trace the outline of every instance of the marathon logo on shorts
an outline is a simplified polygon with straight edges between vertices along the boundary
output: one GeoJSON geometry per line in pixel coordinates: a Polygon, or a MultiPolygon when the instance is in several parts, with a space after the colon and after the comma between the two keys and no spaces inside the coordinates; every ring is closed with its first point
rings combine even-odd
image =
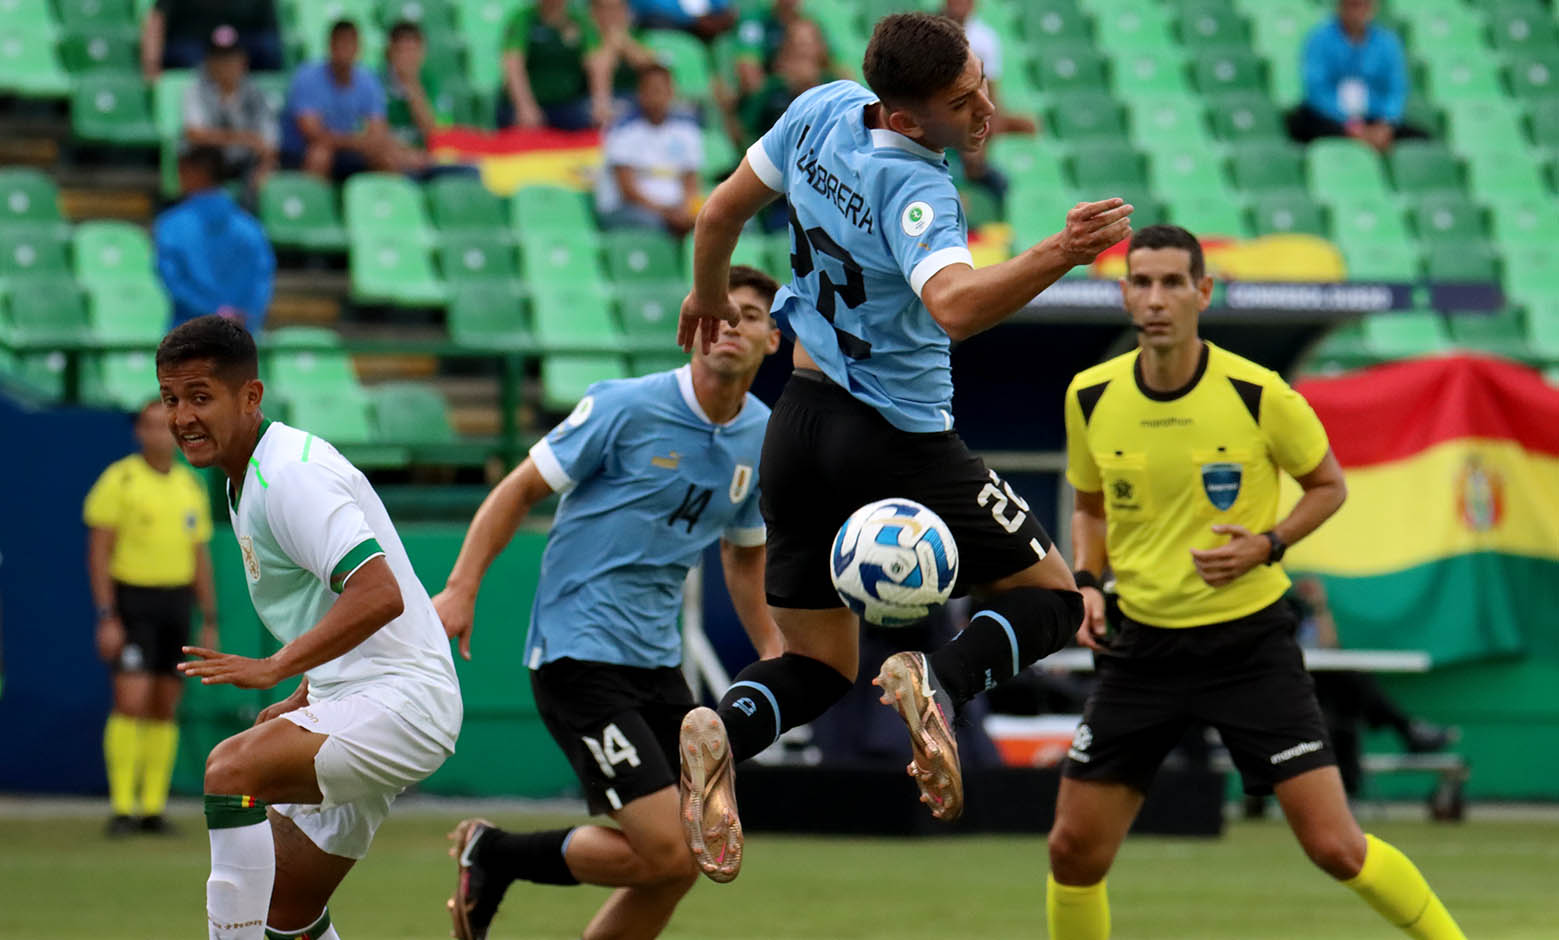
{"type": "Polygon", "coordinates": [[[1212,504],[1221,511],[1227,511],[1237,500],[1241,488],[1243,468],[1241,464],[1232,462],[1217,462],[1202,465],[1201,475],[1205,493],[1212,504]]]}
{"type": "Polygon", "coordinates": [[[1087,763],[1091,761],[1091,755],[1085,753],[1092,743],[1092,731],[1088,724],[1082,722],[1074,733],[1071,744],[1067,754],[1068,758],[1079,763],[1087,763]]]}
{"type": "Polygon", "coordinates": [[[1269,759],[1271,764],[1277,765],[1292,759],[1321,750],[1324,745],[1319,739],[1301,743],[1272,755],[1269,759]]]}

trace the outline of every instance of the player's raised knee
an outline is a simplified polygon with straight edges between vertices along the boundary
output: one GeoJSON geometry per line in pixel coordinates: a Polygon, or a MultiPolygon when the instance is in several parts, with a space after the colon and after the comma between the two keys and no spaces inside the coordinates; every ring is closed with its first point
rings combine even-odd
{"type": "Polygon", "coordinates": [[[247,757],[248,749],[240,738],[235,737],[226,739],[213,748],[206,761],[204,781],[204,792],[211,794],[253,794],[257,780],[252,760],[247,757]]]}
{"type": "Polygon", "coordinates": [[[694,859],[679,831],[669,834],[670,838],[658,838],[643,848],[642,855],[655,882],[687,881],[690,886],[700,874],[694,859]]]}

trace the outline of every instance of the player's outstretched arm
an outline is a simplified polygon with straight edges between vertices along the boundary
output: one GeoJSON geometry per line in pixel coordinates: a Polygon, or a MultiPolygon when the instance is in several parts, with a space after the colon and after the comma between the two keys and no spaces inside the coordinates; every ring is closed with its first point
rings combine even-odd
{"type": "Polygon", "coordinates": [[[690,294],[683,302],[676,343],[686,352],[690,352],[702,326],[701,340],[704,352],[708,352],[719,320],[736,325],[740,319],[739,309],[729,300],[728,285],[730,260],[744,224],[780,194],[764,185],[745,156],[735,172],[715,188],[699,213],[695,223],[693,242],[693,282],[690,294]]]}
{"type": "Polygon", "coordinates": [[[338,657],[357,646],[404,611],[404,603],[398,583],[387,561],[382,555],[370,559],[350,574],[337,599],[317,624],[271,656],[260,659],[237,656],[199,647],[183,647],[184,652],[199,659],[177,665],[183,676],[200,678],[203,684],[231,684],[240,688],[269,689],[288,677],[298,675],[338,657]]]}
{"type": "Polygon", "coordinates": [[[742,546],[723,540],[720,544],[722,565],[725,582],[735,610],[760,659],[776,658],[784,653],[784,639],[767,606],[764,577],[766,558],[765,545],[742,546]]]}
{"type": "Polygon", "coordinates": [[[933,318],[955,340],[961,340],[992,327],[1017,311],[1077,265],[1091,263],[1098,254],[1131,235],[1130,217],[1133,207],[1117,198],[1090,203],[1080,203],[1068,212],[1064,229],[1002,263],[976,270],[962,263],[947,266],[927,280],[920,297],[933,318]]]}
{"type": "MultiPolygon", "coordinates": [[[[1106,540],[1107,522],[1102,491],[1091,492],[1075,490],[1071,532],[1074,549],[1073,571],[1086,571],[1101,577],[1107,564],[1106,540]]],[[[1104,649],[1099,640],[1106,633],[1105,607],[1103,593],[1098,587],[1080,587],[1084,602],[1084,618],[1076,636],[1078,644],[1097,650],[1104,649]]]]}
{"type": "Polygon", "coordinates": [[[474,516],[444,589],[432,598],[448,637],[459,638],[459,650],[463,658],[470,660],[470,637],[474,622],[474,607],[480,584],[492,562],[511,540],[518,527],[534,506],[553,492],[532,460],[528,457],[489,493],[474,516]]]}

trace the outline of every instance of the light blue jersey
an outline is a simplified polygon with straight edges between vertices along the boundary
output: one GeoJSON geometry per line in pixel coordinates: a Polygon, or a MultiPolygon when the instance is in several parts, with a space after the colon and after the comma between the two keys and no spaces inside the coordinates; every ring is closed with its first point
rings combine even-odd
{"type": "Polygon", "coordinates": [[[791,208],[792,282],[781,289],[772,308],[782,329],[794,336],[831,379],[877,410],[896,427],[913,433],[951,429],[950,339],[920,301],[920,290],[933,275],[952,263],[972,264],[963,209],[943,156],[893,131],[866,127],[863,109],[878,99],[855,82],[839,81],[810,90],[796,99],[773,128],[747,151],[748,162],[765,185],[787,197],[791,208]]]}
{"type": "Polygon", "coordinates": [[[726,424],[711,423],[695,397],[690,366],[641,378],[596,383],[569,416],[531,449],[530,457],[548,485],[563,495],[544,553],[527,643],[527,665],[531,668],[562,658],[644,667],[677,666],[682,660],[682,645],[678,624],[684,579],[707,546],[722,538],[739,546],[763,545],[766,533],[758,505],[758,465],[770,409],[749,393],[738,416],[726,424]]]}

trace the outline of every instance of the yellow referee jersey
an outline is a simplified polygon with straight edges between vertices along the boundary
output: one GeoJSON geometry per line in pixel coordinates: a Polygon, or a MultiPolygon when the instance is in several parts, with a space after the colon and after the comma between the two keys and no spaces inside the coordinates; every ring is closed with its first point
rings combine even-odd
{"type": "Polygon", "coordinates": [[[107,468],[88,493],[82,514],[88,527],[115,530],[116,538],[110,561],[110,576],[117,582],[139,587],[172,587],[192,584],[195,576],[195,546],[211,540],[212,525],[207,501],[201,484],[190,469],[177,461],[166,475],[152,468],[140,454],[125,457],[107,468]]]}
{"type": "Polygon", "coordinates": [[[1192,383],[1178,392],[1156,393],[1142,384],[1136,350],[1081,372],[1071,382],[1065,398],[1069,482],[1080,491],[1103,492],[1107,523],[1106,547],[1124,614],[1142,623],[1171,628],[1199,626],[1243,617],[1276,601],[1291,583],[1279,565],[1258,566],[1225,587],[1213,588],[1197,575],[1190,550],[1220,547],[1229,537],[1211,532],[1211,526],[1230,522],[1260,533],[1275,524],[1279,497],[1279,468],[1297,477],[1316,469],[1329,449],[1324,428],[1306,401],[1273,372],[1207,342],[1192,383]]]}

